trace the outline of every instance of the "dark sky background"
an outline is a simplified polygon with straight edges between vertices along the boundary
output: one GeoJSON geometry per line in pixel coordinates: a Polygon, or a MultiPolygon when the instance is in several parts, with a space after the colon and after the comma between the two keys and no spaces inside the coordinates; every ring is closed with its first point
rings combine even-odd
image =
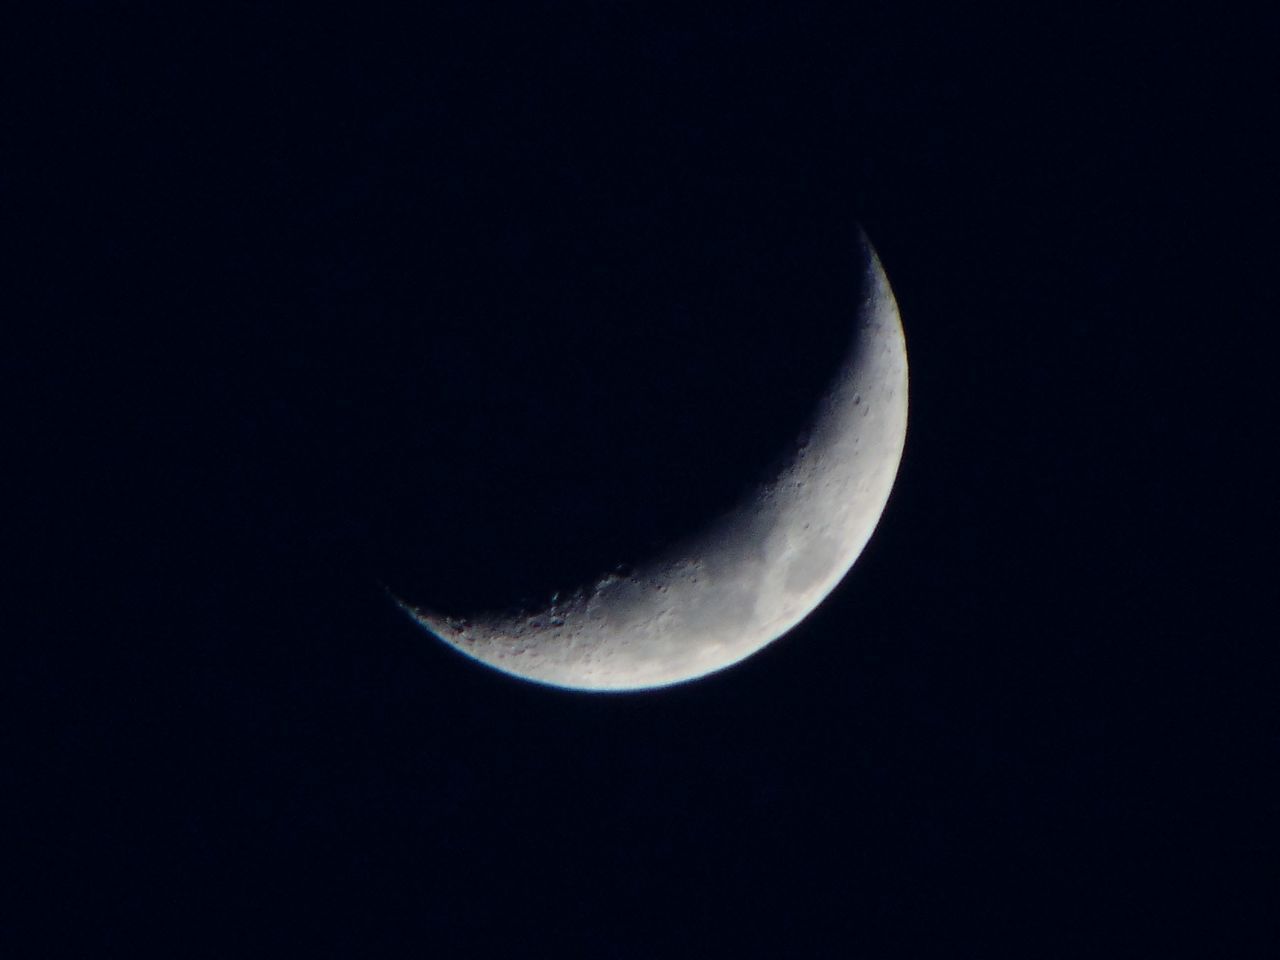
{"type": "Polygon", "coordinates": [[[1272,570],[1274,505],[1232,522],[1222,507],[1266,492],[1265,472],[1239,451],[1270,387],[1251,371],[1275,307],[1273,247],[1260,242],[1268,123],[1259,108],[1261,24],[1030,12],[1015,21],[895,6],[784,4],[660,17],[636,3],[427,6],[410,16],[227,3],[204,15],[176,5],[69,4],[11,32],[0,202],[10,294],[12,543],[23,544],[11,616],[17,713],[5,791],[18,832],[4,926],[32,955],[135,956],[139,937],[175,956],[292,955],[317,944],[342,955],[663,957],[999,955],[1005,948],[1135,958],[1196,931],[1230,955],[1275,938],[1275,717],[1266,621],[1250,620],[1238,570],[1272,570]],[[840,356],[857,295],[858,226],[877,246],[903,314],[912,373],[907,453],[881,526],[849,577],[805,623],[745,663],[701,681],[643,695],[586,696],[523,683],[463,660],[408,622],[380,586],[453,606],[516,603],[626,563],[735,498],[795,433],[840,356]]]}

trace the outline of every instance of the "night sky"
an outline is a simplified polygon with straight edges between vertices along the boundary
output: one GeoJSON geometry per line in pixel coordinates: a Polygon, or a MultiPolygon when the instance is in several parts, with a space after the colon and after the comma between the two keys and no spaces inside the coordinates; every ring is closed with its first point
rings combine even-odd
{"type": "Polygon", "coordinates": [[[1247,442],[1271,380],[1244,371],[1268,355],[1256,332],[1275,315],[1273,240],[1262,244],[1266,125],[1257,104],[1261,24],[1029,12],[1016,20],[859,5],[693,6],[668,19],[632,3],[441,5],[391,18],[351,9],[68,4],[11,33],[0,199],[7,284],[11,502],[13,706],[5,802],[17,802],[4,927],[26,956],[137,956],[143,942],[180,957],[302,954],[608,958],[1001,955],[1144,956],[1195,934],[1233,957],[1276,936],[1274,797],[1263,788],[1279,757],[1267,625],[1248,611],[1274,585],[1273,504],[1232,522],[1224,509],[1269,489],[1247,442]],[[587,696],[521,682],[469,662],[414,626],[384,591],[459,609],[524,603],[634,562],[738,498],[794,437],[842,355],[858,299],[858,229],[875,243],[902,310],[911,376],[907,449],[889,505],[866,552],[827,602],[791,633],[731,670],[655,693],[587,696]],[[1266,571],[1266,588],[1247,589],[1237,570],[1266,571]]]}

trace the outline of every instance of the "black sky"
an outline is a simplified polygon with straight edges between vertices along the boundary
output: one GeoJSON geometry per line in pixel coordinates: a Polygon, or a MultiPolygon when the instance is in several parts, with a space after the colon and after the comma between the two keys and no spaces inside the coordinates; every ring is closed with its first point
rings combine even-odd
{"type": "Polygon", "coordinates": [[[634,3],[419,10],[412,17],[224,3],[214,12],[91,3],[48,13],[16,36],[4,199],[11,295],[19,586],[14,743],[16,937],[31,955],[113,955],[143,939],[185,957],[291,952],[315,940],[341,953],[464,956],[916,956],[926,944],[960,957],[1023,950],[1143,957],[1171,936],[1256,947],[1275,889],[1245,878],[1276,855],[1260,800],[1275,758],[1275,711],[1263,708],[1265,624],[1247,618],[1236,569],[1260,570],[1271,508],[1233,525],[1219,506],[1266,490],[1238,449],[1259,407],[1269,381],[1245,373],[1265,350],[1254,334],[1275,306],[1260,229],[1266,122],[1256,105],[1258,24],[1029,13],[1016,20],[800,3],[662,18],[634,3]],[[847,580],[807,622],[745,664],[700,682],[642,696],[583,696],[524,684],[471,665],[420,632],[386,599],[381,582],[446,603],[515,603],[638,556],[736,496],[794,433],[837,359],[858,293],[854,255],[860,225],[878,248],[902,311],[912,371],[908,450],[881,528],[847,580]]]}

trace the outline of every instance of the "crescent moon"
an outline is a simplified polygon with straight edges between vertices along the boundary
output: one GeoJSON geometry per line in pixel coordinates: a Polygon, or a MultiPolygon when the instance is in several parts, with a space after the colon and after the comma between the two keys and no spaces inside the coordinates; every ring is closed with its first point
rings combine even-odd
{"type": "Polygon", "coordinates": [[[864,293],[846,357],[815,412],[806,436],[797,442],[783,465],[730,513],[625,576],[607,575],[530,613],[453,617],[396,601],[428,631],[462,653],[502,672],[553,686],[589,691],[624,691],[661,687],[701,677],[739,662],[781,636],[810,614],[846,575],[866,545],[886,505],[903,452],[906,432],[908,371],[904,336],[896,302],[875,250],[863,234],[864,293]]]}

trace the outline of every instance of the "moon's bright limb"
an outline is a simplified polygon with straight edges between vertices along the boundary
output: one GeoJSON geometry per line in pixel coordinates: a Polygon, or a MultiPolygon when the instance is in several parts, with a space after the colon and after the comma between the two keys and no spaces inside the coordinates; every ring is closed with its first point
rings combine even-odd
{"type": "Polygon", "coordinates": [[[741,661],[789,630],[815,609],[848,572],[866,544],[886,504],[903,451],[907,417],[907,358],[898,308],[876,253],[863,237],[866,279],[863,299],[847,357],[817,409],[807,437],[783,468],[730,514],[628,576],[607,576],[528,615],[483,615],[464,620],[401,604],[425,628],[469,657],[516,676],[561,687],[602,691],[633,690],[664,686],[699,677],[741,661]]]}

